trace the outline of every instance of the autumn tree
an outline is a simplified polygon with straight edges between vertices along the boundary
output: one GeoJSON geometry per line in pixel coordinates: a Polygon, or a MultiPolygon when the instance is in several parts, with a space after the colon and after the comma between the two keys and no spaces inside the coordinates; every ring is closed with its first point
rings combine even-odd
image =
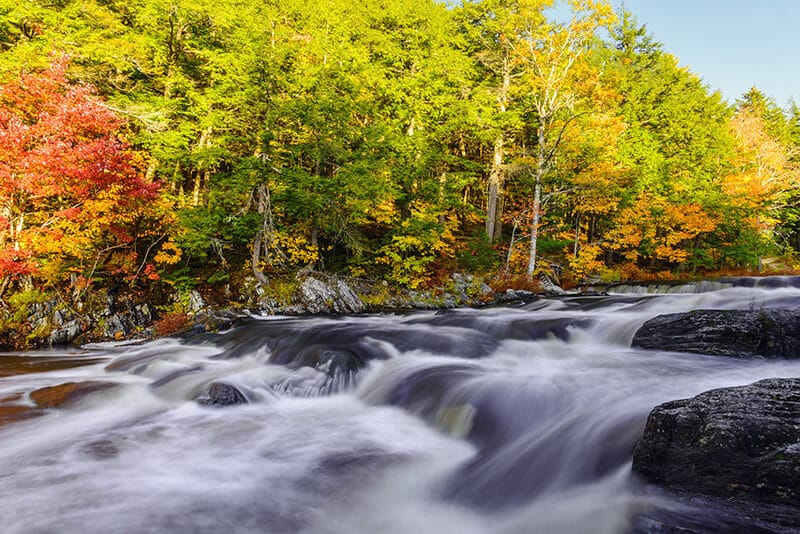
{"type": "Polygon", "coordinates": [[[0,87],[0,274],[3,290],[13,281],[46,272],[55,278],[74,268],[80,273],[90,270],[101,259],[108,259],[113,251],[131,249],[135,236],[131,233],[132,219],[145,201],[155,199],[157,184],[144,182],[137,173],[135,155],[117,134],[123,122],[96,96],[92,87],[84,84],[70,84],[66,75],[68,60],[63,57],[54,60],[47,70],[36,73],[26,73],[0,87]]]}
{"type": "Polygon", "coordinates": [[[731,111],[718,92],[712,92],[697,76],[678,64],[677,59],[664,51],[631,14],[623,11],[619,23],[612,28],[613,41],[607,45],[608,57],[603,75],[622,97],[618,112],[627,125],[619,141],[618,160],[630,172],[630,184],[621,194],[619,209],[606,236],[604,247],[613,252],[616,259],[634,263],[633,267],[657,270],[672,268],[712,268],[719,255],[720,242],[715,239],[717,226],[724,220],[719,211],[722,202],[722,178],[728,171],[733,148],[733,139],[729,130],[731,111]]]}
{"type": "Polygon", "coordinates": [[[578,89],[587,75],[583,61],[599,27],[610,24],[615,18],[609,3],[588,0],[576,0],[571,2],[572,18],[567,24],[550,23],[544,32],[532,33],[525,42],[525,46],[518,49],[515,55],[525,64],[524,83],[528,102],[535,114],[535,146],[531,174],[534,187],[531,212],[529,259],[527,270],[528,278],[532,277],[536,267],[538,238],[543,182],[558,152],[565,129],[578,114],[577,106],[582,95],[578,89]]]}
{"type": "Polygon", "coordinates": [[[789,124],[780,108],[756,89],[752,87],[738,103],[736,113],[730,122],[731,132],[736,141],[736,151],[732,161],[732,169],[723,182],[726,199],[727,224],[725,229],[730,234],[727,254],[731,255],[734,261],[759,264],[762,255],[774,240],[773,232],[800,181],[800,169],[792,159],[794,149],[790,141],[789,124]],[[740,246],[746,243],[747,251],[740,246]]]}

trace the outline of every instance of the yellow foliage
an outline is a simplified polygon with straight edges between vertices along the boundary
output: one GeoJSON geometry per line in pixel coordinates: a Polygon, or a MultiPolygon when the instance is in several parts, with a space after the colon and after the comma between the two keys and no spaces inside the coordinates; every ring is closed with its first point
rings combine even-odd
{"type": "Polygon", "coordinates": [[[598,272],[605,267],[604,262],[600,259],[603,254],[603,249],[596,244],[582,246],[577,257],[571,257],[569,261],[570,270],[578,278],[583,278],[587,276],[598,272]]]}
{"type": "Polygon", "coordinates": [[[715,231],[719,220],[710,214],[701,206],[695,203],[673,204],[666,200],[647,193],[642,193],[633,204],[620,213],[617,226],[609,235],[612,249],[619,251],[628,261],[636,261],[641,257],[658,259],[679,264],[689,258],[689,251],[685,245],[701,234],[715,231]]]}
{"type": "Polygon", "coordinates": [[[320,253],[319,248],[315,246],[304,236],[293,236],[283,232],[276,232],[270,245],[271,253],[270,255],[273,259],[273,267],[275,264],[289,268],[308,265],[320,260],[320,253]]]}
{"type": "Polygon", "coordinates": [[[181,250],[174,241],[170,240],[161,245],[160,249],[153,259],[157,264],[171,265],[175,265],[181,260],[182,254],[181,250]]]}

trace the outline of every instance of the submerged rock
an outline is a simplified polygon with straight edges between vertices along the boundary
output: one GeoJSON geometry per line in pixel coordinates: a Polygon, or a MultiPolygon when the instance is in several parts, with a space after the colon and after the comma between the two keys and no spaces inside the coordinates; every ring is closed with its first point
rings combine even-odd
{"type": "Polygon", "coordinates": [[[68,382],[54,386],[41,388],[31,392],[30,397],[33,402],[40,408],[44,409],[68,407],[74,405],[88,395],[92,393],[108,389],[116,386],[113,382],[93,381],[85,381],[83,382],[68,382]]]}
{"type": "Polygon", "coordinates": [[[249,403],[244,394],[232,385],[220,382],[214,382],[208,387],[200,398],[196,401],[203,406],[229,406],[249,403]]]}
{"type": "Polygon", "coordinates": [[[800,310],[780,309],[760,310],[698,310],[682,313],[661,315],[646,322],[635,334],[632,345],[640,348],[729,356],[733,357],[800,358],[800,310]]]}
{"type": "Polygon", "coordinates": [[[763,380],[747,386],[717,389],[703,393],[693,398],[668,402],[657,407],[650,413],[643,436],[634,453],[632,470],[646,481],[691,498],[714,497],[725,503],[729,515],[739,516],[743,524],[774,524],[779,529],[800,529],[800,514],[797,509],[800,496],[800,378],[763,380]]]}
{"type": "Polygon", "coordinates": [[[43,413],[30,406],[18,403],[23,400],[23,395],[20,393],[0,398],[0,427],[16,422],[35,417],[43,413]]]}

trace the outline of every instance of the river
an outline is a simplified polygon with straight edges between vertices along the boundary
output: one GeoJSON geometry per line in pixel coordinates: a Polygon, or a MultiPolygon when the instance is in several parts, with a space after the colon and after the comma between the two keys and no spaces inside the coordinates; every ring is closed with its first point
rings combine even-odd
{"type": "Polygon", "coordinates": [[[254,317],[229,332],[200,335],[188,341],[163,339],[136,346],[94,345],[78,349],[0,355],[0,397],[6,405],[32,406],[31,391],[64,383],[94,381],[111,384],[65,407],[0,427],[0,514],[3,533],[211,532],[468,534],[473,533],[622,533],[631,531],[635,518],[674,504],[630,475],[631,456],[650,410],[657,404],[719,387],[747,384],[766,377],[800,377],[800,361],[748,360],[632,349],[630,340],[643,321],[660,314],[695,309],[757,309],[800,306],[797,278],[773,278],[766,282],[672,288],[668,294],[645,294],[641,288],[619,287],[624,294],[561,297],[510,307],[345,317],[254,317]],[[197,402],[212,383],[232,384],[250,402],[221,408],[197,402]]]}

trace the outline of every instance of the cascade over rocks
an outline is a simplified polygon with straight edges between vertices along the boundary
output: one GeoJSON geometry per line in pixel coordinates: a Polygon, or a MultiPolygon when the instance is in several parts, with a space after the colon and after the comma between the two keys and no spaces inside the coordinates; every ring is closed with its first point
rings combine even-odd
{"type": "Polygon", "coordinates": [[[634,452],[633,471],[648,482],[679,492],[721,498],[740,513],[762,522],[774,522],[782,528],[800,528],[800,516],[797,512],[797,504],[800,497],[800,378],[762,380],[746,386],[715,389],[688,399],[673,401],[657,406],[649,415],[644,433],[634,452]]]}
{"type": "Polygon", "coordinates": [[[698,310],[681,313],[660,315],[644,323],[634,336],[631,346],[650,349],[726,356],[744,358],[753,357],[776,358],[800,358],[800,309],[766,309],[762,310],[698,310]]]}

